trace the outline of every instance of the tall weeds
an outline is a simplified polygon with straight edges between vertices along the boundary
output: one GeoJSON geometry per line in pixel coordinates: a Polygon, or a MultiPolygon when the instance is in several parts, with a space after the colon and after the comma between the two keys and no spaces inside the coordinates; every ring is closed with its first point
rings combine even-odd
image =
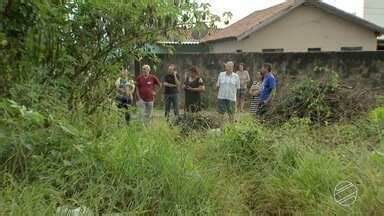
{"type": "Polygon", "coordinates": [[[244,117],[239,123],[225,125],[222,129],[205,132],[196,131],[186,136],[181,136],[181,129],[169,126],[165,121],[157,120],[149,129],[137,123],[127,127],[117,113],[100,110],[90,117],[77,113],[65,116],[53,112],[49,115],[31,110],[11,101],[2,101],[0,109],[1,119],[0,168],[0,212],[5,215],[25,215],[26,211],[33,215],[54,215],[58,208],[86,208],[97,214],[121,213],[126,214],[165,215],[351,215],[380,215],[384,210],[384,156],[380,154],[383,142],[381,109],[376,109],[369,117],[350,123],[341,123],[325,126],[313,126],[309,119],[294,118],[279,126],[269,127],[244,117]],[[336,185],[342,181],[348,181],[357,186],[358,192],[356,202],[345,208],[334,201],[333,192],[336,185]]]}

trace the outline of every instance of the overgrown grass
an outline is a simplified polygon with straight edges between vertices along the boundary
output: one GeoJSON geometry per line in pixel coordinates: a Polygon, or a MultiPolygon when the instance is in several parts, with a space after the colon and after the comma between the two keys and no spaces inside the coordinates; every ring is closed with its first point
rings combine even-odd
{"type": "Polygon", "coordinates": [[[13,113],[4,112],[4,128],[8,135],[1,144],[2,171],[1,198],[0,213],[18,215],[23,212],[34,212],[34,214],[51,214],[59,206],[68,206],[73,208],[81,206],[85,206],[99,214],[118,212],[142,214],[198,214],[205,215],[215,208],[209,197],[213,181],[209,178],[202,178],[191,159],[177,150],[177,145],[174,138],[178,136],[178,131],[169,128],[165,122],[158,122],[153,125],[154,132],[139,125],[128,127],[114,119],[100,113],[96,119],[87,119],[77,116],[70,127],[59,120],[52,122],[46,126],[37,126],[29,129],[31,123],[16,111],[13,113]],[[13,128],[16,121],[21,130],[13,128]]]}
{"type": "Polygon", "coordinates": [[[370,116],[351,123],[341,123],[324,126],[313,126],[308,119],[293,119],[282,125],[273,127],[264,125],[245,117],[238,123],[225,125],[219,130],[204,132],[192,132],[186,137],[181,135],[180,129],[176,127],[171,128],[162,120],[156,120],[149,129],[137,123],[127,127],[116,112],[103,111],[87,117],[77,113],[50,116],[29,111],[15,104],[3,104],[1,110],[0,156],[1,160],[0,211],[3,215],[54,215],[59,207],[73,208],[84,207],[100,215],[114,213],[150,215],[372,215],[380,215],[384,210],[384,155],[379,154],[384,149],[383,128],[384,117],[382,108],[376,109],[370,116]],[[358,187],[357,201],[347,208],[336,203],[333,197],[334,188],[340,181],[349,181],[358,187]]]}

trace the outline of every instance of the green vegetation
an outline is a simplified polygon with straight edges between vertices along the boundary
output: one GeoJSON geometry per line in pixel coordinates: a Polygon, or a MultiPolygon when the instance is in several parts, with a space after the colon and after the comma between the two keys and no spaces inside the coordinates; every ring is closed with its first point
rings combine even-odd
{"type": "Polygon", "coordinates": [[[145,48],[147,43],[151,43],[162,37],[179,37],[182,29],[205,23],[214,23],[218,18],[210,13],[208,5],[170,0],[117,1],[113,0],[81,1],[5,0],[0,3],[0,215],[49,215],[77,208],[88,209],[96,215],[120,214],[125,215],[356,215],[382,215],[384,208],[384,106],[365,113],[367,106],[351,118],[337,118],[348,109],[335,109],[328,96],[340,90],[332,87],[336,82],[327,82],[331,87],[326,87],[318,81],[304,81],[292,89],[293,94],[281,103],[287,108],[276,115],[284,119],[277,125],[262,123],[243,115],[238,123],[224,124],[215,116],[188,116],[173,126],[158,118],[149,129],[138,123],[126,126],[123,115],[113,106],[113,83],[121,66],[132,60],[154,59],[145,48]],[[339,206],[332,197],[335,186],[342,181],[349,181],[358,187],[357,201],[348,207],[339,206]],[[295,115],[287,115],[288,111],[296,111],[295,115]]]}
{"type": "Polygon", "coordinates": [[[0,211],[6,215],[23,215],[26,211],[34,215],[52,215],[60,205],[72,208],[84,206],[98,214],[121,213],[175,215],[215,215],[280,214],[284,215],[297,214],[341,215],[362,214],[380,215],[383,211],[384,175],[384,157],[380,152],[384,144],[383,134],[384,127],[383,108],[375,109],[369,116],[352,123],[341,123],[320,127],[312,126],[308,119],[293,119],[280,126],[269,128],[244,116],[241,123],[225,125],[220,131],[194,132],[185,137],[177,127],[170,128],[164,120],[156,120],[150,131],[139,124],[128,127],[124,126],[123,117],[117,113],[112,114],[101,111],[92,115],[67,117],[67,113],[52,113],[48,116],[29,110],[13,102],[2,101],[0,108],[1,117],[0,150],[1,177],[0,192],[0,211]],[[357,201],[349,207],[342,207],[333,200],[333,190],[340,181],[351,181],[359,189],[357,201]]]}
{"type": "Polygon", "coordinates": [[[203,23],[211,27],[221,18],[210,13],[208,4],[185,1],[167,0],[118,0],[4,0],[0,5],[0,96],[11,97],[25,105],[29,106],[36,105],[39,101],[39,96],[49,95],[58,97],[63,105],[72,110],[85,108],[88,113],[95,112],[98,107],[106,104],[113,94],[113,84],[122,66],[126,66],[135,60],[156,63],[157,59],[148,49],[148,45],[154,44],[161,38],[176,40],[183,37],[184,29],[192,29],[203,23]]]}
{"type": "Polygon", "coordinates": [[[294,85],[284,94],[277,100],[277,104],[274,109],[267,118],[276,123],[283,122],[295,117],[304,118],[308,118],[314,123],[329,124],[327,123],[353,119],[368,111],[370,109],[376,104],[374,94],[367,93],[366,90],[349,88],[340,80],[337,72],[326,69],[322,69],[326,71],[322,80],[316,80],[309,78],[305,78],[294,85]]]}

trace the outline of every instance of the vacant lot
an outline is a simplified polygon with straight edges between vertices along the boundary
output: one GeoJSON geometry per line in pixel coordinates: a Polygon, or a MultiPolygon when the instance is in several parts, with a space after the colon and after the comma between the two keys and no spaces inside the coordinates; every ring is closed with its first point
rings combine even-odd
{"type": "Polygon", "coordinates": [[[81,208],[99,215],[115,213],[154,215],[306,215],[380,215],[384,210],[384,193],[383,108],[379,108],[351,122],[320,126],[312,125],[308,119],[294,118],[278,126],[260,123],[245,115],[235,124],[224,124],[219,130],[193,131],[185,136],[178,127],[171,127],[158,117],[148,129],[137,123],[127,127],[118,113],[101,111],[90,116],[74,115],[68,120],[63,113],[47,116],[36,112],[24,110],[21,106],[4,101],[1,105],[0,157],[1,161],[0,212],[5,215],[53,215],[58,208],[65,209],[81,208]],[[334,192],[337,185],[345,180],[356,186],[357,194],[350,200],[342,200],[342,205],[335,201],[334,192]]]}

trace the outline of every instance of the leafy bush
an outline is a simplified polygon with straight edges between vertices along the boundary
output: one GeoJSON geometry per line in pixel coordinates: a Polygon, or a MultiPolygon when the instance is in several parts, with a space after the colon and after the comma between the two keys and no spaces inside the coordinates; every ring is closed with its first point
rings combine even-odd
{"type": "Polygon", "coordinates": [[[265,118],[277,122],[283,122],[293,117],[308,118],[314,123],[326,124],[330,122],[335,122],[343,120],[347,120],[357,116],[362,113],[369,110],[374,100],[372,96],[365,94],[364,90],[358,90],[345,87],[340,84],[337,74],[334,72],[326,79],[321,81],[309,79],[302,80],[293,86],[284,96],[280,97],[272,112],[265,118]]]}
{"type": "Polygon", "coordinates": [[[36,104],[36,99],[46,96],[39,90],[49,87],[54,87],[53,91],[63,91],[66,97],[59,97],[61,105],[71,110],[85,108],[88,113],[94,112],[100,104],[105,104],[112,95],[114,89],[113,81],[118,75],[120,68],[131,64],[134,60],[156,62],[158,60],[146,45],[155,44],[158,40],[181,39],[185,36],[184,28],[195,29],[203,22],[213,28],[220,17],[210,13],[210,5],[205,3],[199,4],[187,1],[165,1],[161,0],[117,2],[115,0],[71,1],[13,0],[0,3],[0,57],[0,95],[15,100],[25,105],[36,104]],[[33,96],[29,102],[21,101],[30,96],[33,96]],[[20,101],[16,99],[18,95],[22,96],[20,101]],[[29,85],[36,88],[28,89],[29,85]]]}
{"type": "Polygon", "coordinates": [[[54,152],[61,154],[68,149],[68,146],[62,145],[67,142],[72,144],[78,134],[70,125],[54,119],[52,116],[47,116],[33,110],[29,110],[24,106],[19,105],[15,102],[10,100],[0,101],[0,122],[1,126],[0,131],[0,160],[1,168],[5,168],[8,172],[26,177],[27,174],[33,174],[29,172],[33,165],[33,157],[51,158],[53,160],[57,159],[56,157],[52,157],[54,152]]]}

